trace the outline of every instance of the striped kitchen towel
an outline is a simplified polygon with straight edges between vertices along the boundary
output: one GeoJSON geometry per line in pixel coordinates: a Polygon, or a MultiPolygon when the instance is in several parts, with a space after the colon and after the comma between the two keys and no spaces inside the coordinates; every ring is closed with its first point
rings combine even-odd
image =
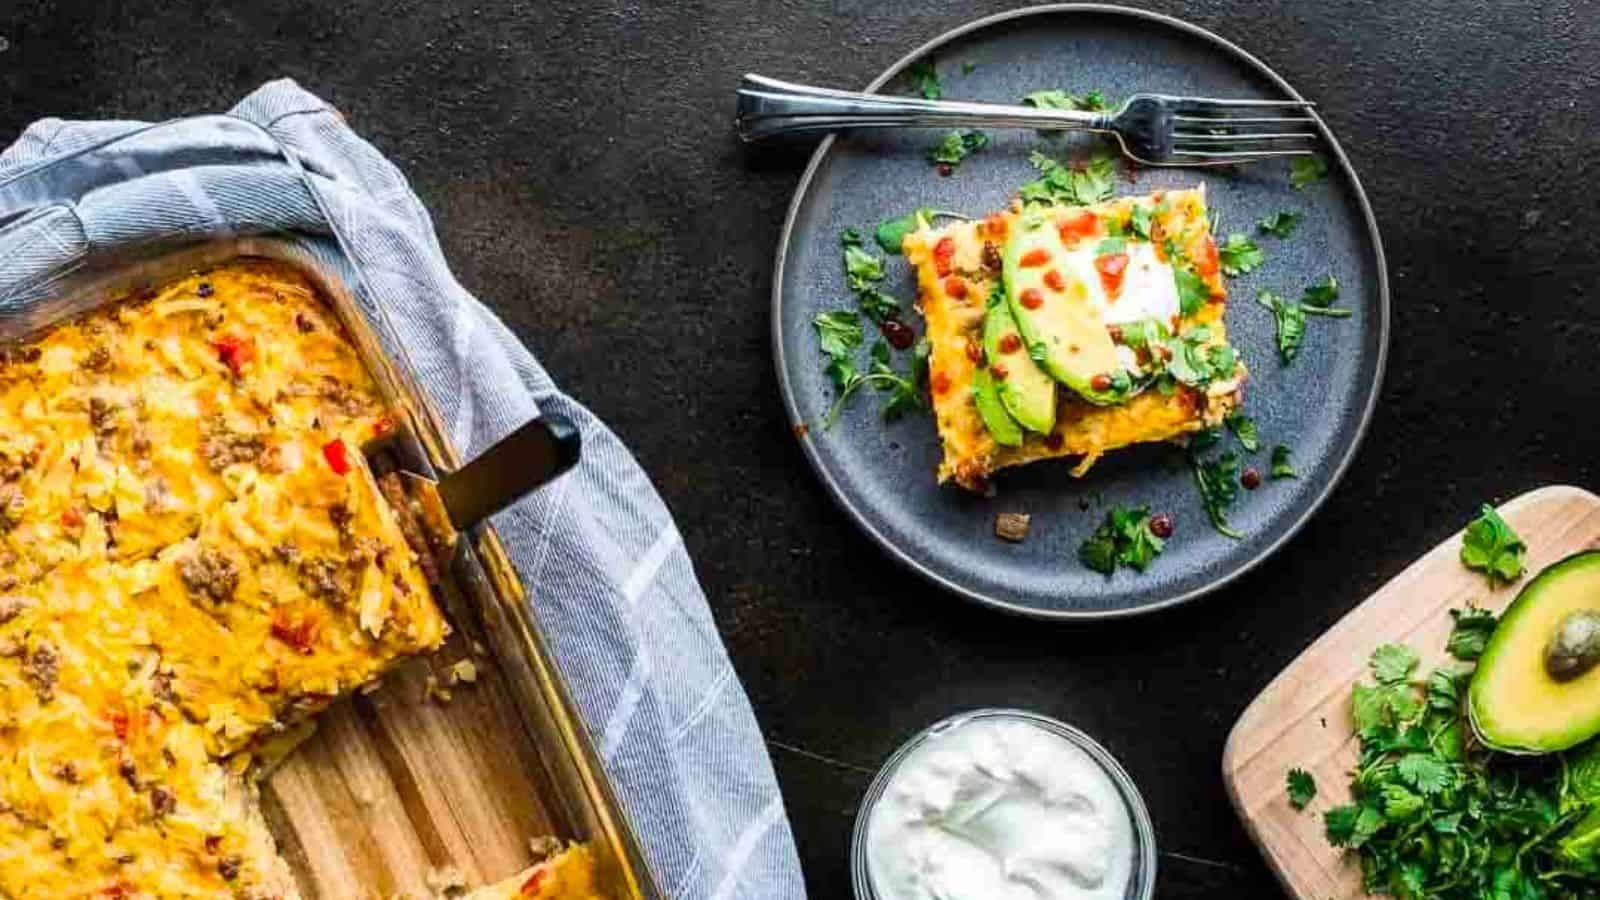
{"type": "Polygon", "coordinates": [[[535,603],[534,609],[669,898],[777,900],[805,896],[795,848],[769,758],[742,687],[733,672],[679,533],[646,474],[607,427],[561,390],[518,340],[452,277],[425,209],[395,166],[354,133],[334,108],[286,79],[264,85],[228,113],[162,123],[38,121],[0,156],[0,318],[37,316],[39,286],[108,248],[160,240],[288,232],[331,264],[361,277],[362,303],[383,306],[417,380],[444,417],[459,448],[470,457],[540,411],[565,416],[582,430],[584,457],[575,470],[496,517],[495,522],[535,603]]]}

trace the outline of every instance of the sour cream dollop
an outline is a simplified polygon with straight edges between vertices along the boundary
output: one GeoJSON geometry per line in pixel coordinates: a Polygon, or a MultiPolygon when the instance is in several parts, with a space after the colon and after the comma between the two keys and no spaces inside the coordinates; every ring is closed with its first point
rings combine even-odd
{"type": "Polygon", "coordinates": [[[1121,900],[1126,892],[1133,856],[1132,816],[1116,785],[1089,753],[1059,735],[1020,719],[979,718],[960,723],[923,741],[899,762],[869,814],[866,843],[868,870],[877,900],[1121,900]]]}

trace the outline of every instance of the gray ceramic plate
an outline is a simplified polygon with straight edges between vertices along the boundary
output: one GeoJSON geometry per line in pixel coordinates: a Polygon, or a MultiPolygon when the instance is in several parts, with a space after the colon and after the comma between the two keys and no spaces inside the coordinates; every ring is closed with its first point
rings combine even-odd
{"type": "MultiPolygon", "coordinates": [[[[952,177],[940,178],[924,157],[941,133],[918,131],[864,133],[823,141],[804,174],[783,231],[774,284],[774,346],[780,385],[806,454],[836,501],[893,557],[954,592],[1004,610],[1046,618],[1097,618],[1151,611],[1197,597],[1238,577],[1282,545],[1324,501],[1353,457],[1378,397],[1387,344],[1389,301],[1381,244],[1369,204],[1343,152],[1324,128],[1330,176],[1300,191],[1290,187],[1287,165],[1279,160],[1238,171],[1147,169],[1118,183],[1119,194],[1205,183],[1221,232],[1254,232],[1257,219],[1280,209],[1300,210],[1306,218],[1289,241],[1256,235],[1269,257],[1262,269],[1230,281],[1229,331],[1252,371],[1244,409],[1258,422],[1264,447],[1245,461],[1268,471],[1267,447],[1290,445],[1301,479],[1272,481],[1243,494],[1230,519],[1247,537],[1232,541],[1210,528],[1190,473],[1173,447],[1147,446],[1111,453],[1082,480],[1069,476],[1070,461],[1051,461],[1000,473],[989,499],[935,483],[940,447],[929,415],[882,423],[878,397],[864,390],[832,429],[817,427],[834,396],[810,321],[819,311],[854,307],[842,270],[839,236],[849,226],[869,234],[878,221],[923,205],[977,215],[1006,206],[1020,184],[1035,177],[1026,157],[1036,146],[1054,150],[1058,157],[1082,156],[1087,138],[1047,138],[1027,132],[995,132],[991,147],[967,160],[952,177]],[[1112,505],[1147,505],[1174,515],[1178,530],[1149,571],[1102,576],[1079,565],[1075,550],[1112,505]],[[1340,279],[1348,320],[1312,318],[1302,352],[1288,369],[1278,362],[1272,314],[1251,301],[1262,288],[1293,296],[1331,272],[1340,279]],[[994,516],[1005,511],[1032,513],[1032,534],[1023,544],[1007,544],[993,537],[994,516]]],[[[1225,97],[1299,98],[1287,83],[1243,50],[1195,26],[1157,14],[1108,6],[1062,5],[1002,14],[957,29],[920,48],[873,82],[869,89],[909,93],[911,62],[934,58],[948,98],[1005,102],[1043,88],[1102,91],[1114,98],[1141,91],[1225,97]]],[[[907,303],[915,296],[914,279],[903,258],[891,257],[886,288],[907,303]]]]}

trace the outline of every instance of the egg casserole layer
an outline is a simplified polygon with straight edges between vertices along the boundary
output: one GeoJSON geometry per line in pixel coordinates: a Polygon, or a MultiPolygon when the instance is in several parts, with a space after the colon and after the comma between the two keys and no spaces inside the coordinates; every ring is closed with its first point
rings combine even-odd
{"type": "MultiPolygon", "coordinates": [[[[1072,473],[1081,477],[1105,452],[1139,443],[1170,441],[1218,424],[1239,404],[1245,368],[1228,347],[1223,315],[1227,298],[1201,187],[1113,199],[1094,206],[1024,210],[1020,204],[981,220],[958,221],[936,230],[925,221],[903,241],[903,252],[915,269],[931,349],[929,375],[934,411],[944,454],[937,477],[972,490],[985,490],[994,471],[1054,457],[1080,457],[1072,473]],[[1048,305],[1069,297],[1084,299],[1084,314],[1115,337],[1105,345],[1136,370],[1151,363],[1150,353],[1171,355],[1163,345],[1135,350],[1123,343],[1122,328],[1159,320],[1165,336],[1190,335],[1200,353],[1225,352],[1230,371],[1198,389],[1167,377],[1116,402],[1092,403],[1065,386],[1057,390],[1052,425],[1043,432],[1022,430],[1020,444],[1003,446],[986,426],[975,399],[974,380],[982,368],[992,380],[1008,377],[985,352],[986,305],[996,291],[1003,291],[1002,269],[1009,242],[1021,228],[1043,218],[1042,227],[1060,231],[1059,258],[1040,253],[1043,281],[1031,300],[1048,305]],[[1194,277],[1201,296],[1194,310],[1182,315],[1173,278],[1180,271],[1194,277]]],[[[1021,349],[1020,365],[1029,365],[1027,347],[1021,349]]]]}
{"type": "Polygon", "coordinates": [[[596,868],[594,856],[586,845],[575,844],[519,874],[498,884],[478,889],[467,895],[463,900],[605,900],[596,885],[596,868]]]}
{"type": "Polygon", "coordinates": [[[375,680],[402,658],[438,647],[449,633],[418,556],[358,448],[395,422],[337,321],[297,270],[277,263],[241,260],[126,299],[0,355],[0,898],[291,898],[297,891],[255,808],[251,764],[262,745],[342,696],[375,680]]]}

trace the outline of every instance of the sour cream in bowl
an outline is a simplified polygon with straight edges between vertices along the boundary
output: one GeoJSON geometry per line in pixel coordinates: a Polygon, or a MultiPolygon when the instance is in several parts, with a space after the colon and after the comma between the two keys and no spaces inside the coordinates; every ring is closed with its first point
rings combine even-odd
{"type": "Polygon", "coordinates": [[[856,900],[1148,900],[1153,896],[1156,862],[1153,830],[1143,802],[1125,771],[1102,747],[1081,732],[1055,720],[1022,711],[993,709],[955,715],[918,734],[889,759],[869,790],[857,818],[851,855],[856,900]]]}

